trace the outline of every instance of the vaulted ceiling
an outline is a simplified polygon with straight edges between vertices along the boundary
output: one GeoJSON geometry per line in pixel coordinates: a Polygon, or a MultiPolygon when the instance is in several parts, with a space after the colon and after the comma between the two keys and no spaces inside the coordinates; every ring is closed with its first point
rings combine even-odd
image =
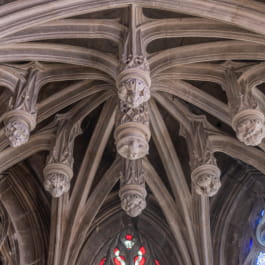
{"type": "Polygon", "coordinates": [[[0,232],[1,259],[3,264],[97,265],[104,255],[111,239],[129,222],[133,222],[149,242],[161,264],[202,265],[250,265],[252,261],[243,250],[249,227],[248,219],[255,205],[260,205],[265,192],[265,145],[264,141],[265,81],[265,7],[264,1],[230,0],[156,0],[152,1],[124,0],[109,1],[105,0],[23,0],[11,1],[0,1],[0,115],[1,119],[0,140],[0,221],[2,226],[0,232]],[[140,168],[144,173],[140,191],[147,194],[138,217],[129,218],[120,206],[124,198],[120,190],[126,181],[126,166],[140,168]],[[134,86],[146,94],[133,99],[137,105],[133,106],[128,92],[134,86]],[[123,142],[134,137],[142,141],[130,158],[131,142],[123,142]],[[128,74],[138,85],[127,82],[125,87],[120,86],[128,74]]]}

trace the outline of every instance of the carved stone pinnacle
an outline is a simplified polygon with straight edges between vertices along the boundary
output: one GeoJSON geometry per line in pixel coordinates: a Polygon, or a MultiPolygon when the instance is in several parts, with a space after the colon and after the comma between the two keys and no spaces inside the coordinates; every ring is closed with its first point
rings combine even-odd
{"type": "Polygon", "coordinates": [[[129,184],[128,185],[124,185],[120,190],[119,195],[121,199],[121,206],[124,211],[131,217],[135,217],[141,214],[141,213],[146,207],[146,202],[145,200],[147,193],[144,186],[129,184]]]}
{"type": "Polygon", "coordinates": [[[148,154],[149,150],[149,144],[148,144],[151,135],[150,130],[148,126],[144,124],[135,122],[126,122],[128,123],[120,124],[116,129],[114,135],[116,142],[117,151],[121,156],[130,160],[135,160],[143,157],[148,154]]]}
{"type": "Polygon", "coordinates": [[[236,131],[237,138],[242,142],[247,145],[255,146],[256,145],[260,144],[265,135],[265,128],[264,123],[265,119],[263,114],[261,111],[253,109],[248,109],[242,111],[238,113],[233,117],[232,124],[233,129],[236,131]]]}
{"type": "Polygon", "coordinates": [[[142,103],[147,102],[150,98],[150,91],[151,81],[149,67],[145,57],[141,56],[137,56],[127,61],[124,68],[120,73],[117,79],[116,85],[118,90],[118,95],[120,99],[124,102],[131,108],[135,108],[142,104],[142,103]]]}
{"type": "Polygon", "coordinates": [[[57,163],[51,163],[53,164],[49,164],[44,168],[43,172],[44,174],[44,187],[51,195],[53,197],[57,198],[68,192],[70,188],[70,182],[73,175],[73,173],[72,169],[68,166],[63,164],[57,163]]]}
{"type": "Polygon", "coordinates": [[[3,118],[5,127],[4,130],[7,137],[12,147],[17,147],[27,143],[30,135],[30,132],[35,128],[36,124],[36,115],[33,115],[25,111],[21,110],[14,110],[6,113],[3,118]]]}
{"type": "Polygon", "coordinates": [[[221,173],[219,168],[217,166],[213,165],[206,164],[201,166],[200,166],[193,170],[191,175],[193,184],[196,192],[197,194],[211,197],[212,196],[216,194],[221,186],[220,177],[221,173]]]}

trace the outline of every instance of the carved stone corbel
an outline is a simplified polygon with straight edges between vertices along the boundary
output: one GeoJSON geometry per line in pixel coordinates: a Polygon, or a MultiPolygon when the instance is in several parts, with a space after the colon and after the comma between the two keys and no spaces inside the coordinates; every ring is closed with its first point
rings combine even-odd
{"type": "Polygon", "coordinates": [[[129,216],[134,217],[140,215],[142,211],[146,208],[146,200],[145,200],[147,193],[145,187],[144,171],[142,165],[142,159],[136,160],[131,160],[123,159],[123,170],[120,177],[120,190],[119,195],[121,199],[121,207],[129,216]]]}
{"type": "Polygon", "coordinates": [[[80,123],[78,122],[72,125],[71,119],[68,118],[67,115],[58,116],[58,125],[55,143],[52,151],[51,151],[47,160],[47,164],[43,171],[44,177],[44,188],[54,197],[59,197],[70,190],[70,182],[73,176],[73,161],[74,163],[73,155],[74,141],[77,136],[81,133],[80,123]]]}
{"type": "Polygon", "coordinates": [[[216,160],[213,153],[210,141],[208,139],[208,135],[205,129],[204,124],[204,118],[199,118],[191,122],[191,132],[185,134],[186,137],[190,155],[190,164],[192,171],[191,175],[192,183],[193,187],[197,194],[207,196],[212,196],[216,194],[221,186],[220,178],[221,172],[219,168],[217,167],[216,160]]]}
{"type": "Polygon", "coordinates": [[[119,154],[123,157],[131,160],[135,160],[143,157],[148,154],[149,148],[149,142],[151,134],[149,126],[149,121],[148,108],[146,103],[143,104],[136,108],[131,108],[126,104],[120,101],[120,108],[117,114],[117,125],[115,130],[114,135],[116,142],[116,147],[119,154]]]}
{"type": "Polygon", "coordinates": [[[228,103],[230,110],[232,114],[232,126],[236,134],[238,139],[245,144],[253,146],[260,144],[265,135],[265,128],[264,124],[265,120],[264,115],[259,108],[256,100],[248,88],[248,84],[245,82],[238,83],[235,72],[229,68],[225,72],[225,76],[226,84],[225,88],[228,99],[228,103]]]}
{"type": "Polygon", "coordinates": [[[21,77],[17,87],[15,96],[11,100],[9,104],[10,111],[4,114],[3,120],[5,128],[4,129],[6,135],[9,140],[11,146],[16,147],[26,143],[29,139],[30,133],[36,126],[36,106],[39,89],[37,85],[38,80],[38,76],[39,70],[33,66],[28,69],[26,75],[21,77]]]}

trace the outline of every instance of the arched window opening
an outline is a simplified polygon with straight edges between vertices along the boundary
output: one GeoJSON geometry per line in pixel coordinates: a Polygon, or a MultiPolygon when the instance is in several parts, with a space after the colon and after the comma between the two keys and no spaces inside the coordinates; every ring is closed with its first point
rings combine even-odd
{"type": "Polygon", "coordinates": [[[102,258],[99,265],[155,265],[161,265],[159,261],[154,257],[153,252],[147,242],[143,237],[137,230],[130,226],[124,229],[113,239],[107,252],[105,257],[102,258]]]}
{"type": "Polygon", "coordinates": [[[248,239],[245,242],[248,254],[244,261],[243,265],[265,265],[265,211],[264,202],[263,200],[258,202],[256,206],[253,210],[249,220],[250,224],[249,229],[250,227],[250,231],[248,239]]]}

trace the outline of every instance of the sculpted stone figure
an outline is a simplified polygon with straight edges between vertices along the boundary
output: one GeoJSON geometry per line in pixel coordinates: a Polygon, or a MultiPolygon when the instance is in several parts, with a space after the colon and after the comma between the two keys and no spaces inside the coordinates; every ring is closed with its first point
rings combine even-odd
{"type": "Polygon", "coordinates": [[[45,190],[49,192],[52,196],[56,198],[62,196],[64,192],[65,193],[68,192],[70,188],[70,181],[68,177],[66,175],[58,173],[52,173],[54,174],[50,174],[45,178],[44,185],[45,190]]]}
{"type": "Polygon", "coordinates": [[[142,212],[146,207],[146,203],[145,198],[137,194],[128,192],[127,194],[122,197],[121,203],[121,207],[129,216],[134,217],[135,217],[141,214],[142,212]]]}
{"type": "Polygon", "coordinates": [[[150,98],[150,89],[151,83],[149,66],[147,61],[144,56],[130,56],[123,66],[123,69],[120,73],[117,79],[118,97],[124,102],[131,108],[136,108],[143,103],[148,101],[150,98]]]}
{"type": "Polygon", "coordinates": [[[146,203],[145,199],[146,195],[146,190],[143,188],[137,187],[134,185],[124,185],[119,194],[121,198],[121,207],[129,216],[134,217],[140,215],[142,211],[146,208],[146,203]]]}
{"type": "Polygon", "coordinates": [[[264,119],[264,115],[260,111],[251,109],[249,109],[238,113],[233,119],[232,121],[232,125],[235,131],[236,131],[237,137],[240,141],[247,145],[254,146],[260,144],[265,135],[264,119]]]}
{"type": "Polygon", "coordinates": [[[69,191],[70,187],[70,182],[73,175],[73,172],[71,168],[67,166],[62,164],[57,163],[59,164],[53,163],[55,164],[48,164],[44,169],[44,187],[53,197],[57,198],[61,196],[65,193],[69,191]]]}
{"type": "Polygon", "coordinates": [[[220,172],[219,168],[213,165],[202,165],[195,169],[192,173],[192,180],[194,188],[197,193],[197,194],[211,197],[212,196],[216,194],[221,186],[220,177],[220,172]]]}
{"type": "Polygon", "coordinates": [[[143,157],[148,153],[149,149],[149,145],[148,143],[151,135],[149,127],[149,118],[147,112],[147,107],[145,103],[134,109],[129,108],[126,104],[121,104],[120,109],[117,115],[117,126],[115,130],[114,135],[116,142],[116,147],[119,154],[123,157],[132,160],[138,159],[143,157]]]}

